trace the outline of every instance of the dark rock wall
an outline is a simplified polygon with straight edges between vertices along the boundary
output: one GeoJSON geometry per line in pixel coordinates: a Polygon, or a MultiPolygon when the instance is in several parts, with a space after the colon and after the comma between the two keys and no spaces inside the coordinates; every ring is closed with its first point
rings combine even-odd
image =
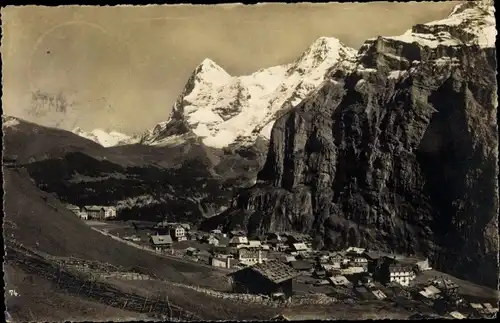
{"type": "MultiPolygon", "coordinates": [[[[488,285],[497,286],[498,231],[497,227],[498,205],[498,145],[496,113],[496,50],[470,46],[441,46],[430,48],[383,38],[367,41],[360,51],[360,66],[350,73],[338,72],[333,74],[330,81],[294,110],[279,119],[274,127],[266,162],[258,177],[257,185],[241,193],[233,202],[234,217],[246,216],[243,222],[252,235],[271,230],[295,230],[314,234],[318,246],[330,248],[354,245],[411,254],[420,253],[428,255],[436,266],[488,285]]],[[[231,226],[231,220],[225,219],[225,225],[231,226]]]]}

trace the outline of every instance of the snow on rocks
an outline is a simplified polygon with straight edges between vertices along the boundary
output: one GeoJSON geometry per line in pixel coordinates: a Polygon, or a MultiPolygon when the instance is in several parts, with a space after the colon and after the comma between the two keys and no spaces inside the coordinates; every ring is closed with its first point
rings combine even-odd
{"type": "MultiPolygon", "coordinates": [[[[296,106],[324,80],[326,72],[333,66],[346,69],[352,67],[352,61],[356,54],[355,50],[344,45],[336,38],[321,37],[317,40],[296,60],[290,64],[276,66],[260,70],[250,75],[232,77],[221,67],[209,59],[205,59],[195,70],[186,87],[193,89],[184,92],[174,107],[169,122],[163,123],[161,127],[165,130],[170,124],[183,119],[194,134],[200,137],[207,146],[221,148],[237,142],[241,144],[251,144],[259,137],[269,139],[272,127],[279,111],[285,106],[290,107],[296,106]]],[[[161,136],[150,131],[144,138],[143,142],[147,144],[153,144],[162,140],[161,136]]]]}
{"type": "Polygon", "coordinates": [[[139,142],[137,138],[121,133],[115,131],[107,132],[100,129],[96,129],[90,132],[86,132],[79,128],[75,128],[72,132],[80,136],[93,141],[99,144],[104,147],[109,147],[113,146],[130,144],[139,142]]]}

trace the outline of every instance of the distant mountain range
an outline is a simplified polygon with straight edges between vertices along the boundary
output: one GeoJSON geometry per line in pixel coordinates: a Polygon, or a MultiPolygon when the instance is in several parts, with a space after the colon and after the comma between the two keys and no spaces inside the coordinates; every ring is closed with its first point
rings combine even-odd
{"type": "Polygon", "coordinates": [[[134,144],[140,142],[140,137],[135,136],[131,136],[121,133],[115,131],[107,132],[100,129],[96,129],[90,132],[86,132],[78,127],[73,130],[72,132],[80,136],[88,139],[100,144],[104,147],[120,146],[123,145],[134,144]]]}

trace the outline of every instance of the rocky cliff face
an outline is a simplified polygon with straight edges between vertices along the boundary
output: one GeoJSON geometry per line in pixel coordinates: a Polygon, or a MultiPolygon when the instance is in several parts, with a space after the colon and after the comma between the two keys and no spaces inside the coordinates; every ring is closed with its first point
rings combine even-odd
{"type": "Polygon", "coordinates": [[[496,58],[493,7],[475,3],[457,6],[448,19],[418,26],[399,37],[380,37],[366,41],[359,52],[357,66],[349,71],[332,71],[330,80],[296,108],[276,121],[272,134],[266,162],[254,187],[241,192],[224,218],[212,219],[211,223],[224,222],[226,226],[243,225],[254,235],[269,230],[294,230],[312,233],[319,247],[332,248],[353,245],[403,253],[425,253],[436,266],[474,281],[496,287],[498,272],[497,260],[498,250],[498,155],[496,77],[496,58]]]}

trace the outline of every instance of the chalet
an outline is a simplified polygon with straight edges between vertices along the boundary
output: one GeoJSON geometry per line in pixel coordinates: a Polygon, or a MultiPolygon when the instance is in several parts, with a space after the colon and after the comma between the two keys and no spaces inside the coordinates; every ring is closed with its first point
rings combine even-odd
{"type": "Polygon", "coordinates": [[[468,318],[461,313],[457,311],[453,311],[448,314],[450,318],[455,319],[465,319],[468,318]]]}
{"type": "Polygon", "coordinates": [[[267,252],[261,250],[248,248],[239,248],[237,252],[238,260],[243,264],[250,266],[250,265],[259,264],[267,260],[267,252]]]}
{"type": "Polygon", "coordinates": [[[330,256],[327,254],[322,254],[317,257],[317,261],[320,263],[328,263],[330,259],[330,256]]]}
{"type": "Polygon", "coordinates": [[[350,264],[355,267],[365,267],[367,271],[368,267],[368,261],[365,257],[361,256],[355,256],[351,258],[350,264]]]}
{"type": "Polygon", "coordinates": [[[179,225],[184,228],[184,229],[186,232],[191,230],[191,228],[190,224],[186,223],[180,223],[179,225]]]}
{"type": "Polygon", "coordinates": [[[212,257],[211,253],[205,250],[199,250],[197,251],[195,259],[198,261],[202,261],[200,262],[207,263],[208,265],[211,255],[212,257]]]}
{"type": "Polygon", "coordinates": [[[217,240],[218,238],[218,246],[224,247],[228,247],[230,239],[226,236],[223,234],[218,234],[214,235],[217,240]]]}
{"type": "Polygon", "coordinates": [[[262,248],[262,244],[260,240],[248,240],[248,247],[251,248],[262,248]]]}
{"type": "Polygon", "coordinates": [[[337,276],[329,277],[328,279],[333,286],[347,286],[351,285],[351,283],[345,276],[341,276],[339,275],[337,276]]]}
{"type": "Polygon", "coordinates": [[[387,297],[382,291],[378,290],[374,290],[370,292],[379,300],[382,300],[387,298],[387,297]]]}
{"type": "Polygon", "coordinates": [[[218,246],[219,244],[219,240],[215,235],[211,234],[210,235],[206,235],[202,237],[201,242],[206,243],[210,244],[208,245],[218,246]]]}
{"type": "Polygon", "coordinates": [[[414,272],[410,266],[392,263],[393,264],[385,262],[382,266],[379,273],[381,282],[386,283],[392,282],[396,282],[403,286],[409,286],[410,282],[417,277],[414,272]]]}
{"type": "Polygon", "coordinates": [[[426,271],[432,269],[429,264],[429,261],[427,257],[426,259],[417,261],[416,263],[416,267],[419,272],[424,271],[426,271]]]}
{"type": "Polygon", "coordinates": [[[345,256],[341,253],[331,253],[329,259],[329,263],[333,265],[337,268],[340,268],[341,266],[344,262],[345,256]]]}
{"type": "Polygon", "coordinates": [[[66,205],[67,209],[71,211],[73,213],[79,217],[84,220],[88,220],[88,215],[86,212],[82,212],[82,211],[79,206],[73,205],[66,205]]]}
{"type": "Polygon", "coordinates": [[[238,260],[230,257],[222,258],[215,257],[211,256],[209,259],[209,262],[211,266],[230,269],[235,267],[239,262],[238,260]]]}
{"type": "Polygon", "coordinates": [[[346,255],[351,256],[361,256],[366,250],[367,249],[355,247],[348,247],[345,251],[346,255]]]}
{"type": "Polygon", "coordinates": [[[443,277],[439,278],[438,278],[431,281],[431,285],[441,290],[444,294],[449,295],[454,295],[458,294],[458,292],[459,286],[450,280],[443,277]]]}
{"type": "Polygon", "coordinates": [[[313,268],[313,263],[307,261],[301,260],[297,260],[295,261],[291,261],[289,264],[292,268],[298,271],[311,271],[313,268]]]}
{"type": "Polygon", "coordinates": [[[176,241],[183,241],[187,240],[186,233],[185,229],[180,225],[170,226],[170,234],[172,238],[176,241]]]}
{"type": "Polygon", "coordinates": [[[187,255],[189,256],[193,256],[196,255],[197,251],[197,249],[192,247],[188,247],[187,249],[186,247],[186,251],[185,249],[187,255]]]}
{"type": "Polygon", "coordinates": [[[81,213],[86,217],[89,219],[103,220],[105,217],[105,211],[104,207],[95,205],[91,205],[93,206],[87,206],[83,207],[81,213]]]}
{"type": "Polygon", "coordinates": [[[319,278],[323,278],[327,276],[326,270],[324,270],[324,269],[320,267],[321,268],[315,268],[312,274],[313,276],[314,277],[319,278]]]}
{"type": "Polygon", "coordinates": [[[437,298],[437,297],[441,292],[439,289],[434,286],[430,285],[432,286],[427,286],[422,290],[418,292],[420,299],[425,300],[431,300],[437,298]]]}
{"type": "Polygon", "coordinates": [[[340,268],[335,265],[331,264],[321,264],[322,269],[325,271],[327,276],[332,276],[334,271],[340,268]]]}
{"type": "Polygon", "coordinates": [[[369,272],[376,272],[379,268],[382,263],[383,263],[384,259],[381,253],[374,251],[365,251],[363,255],[366,260],[367,258],[367,267],[369,272]]]}
{"type": "Polygon", "coordinates": [[[246,236],[245,232],[241,230],[233,230],[229,232],[230,239],[231,238],[235,237],[240,236],[246,236]]]}
{"type": "Polygon", "coordinates": [[[112,206],[105,206],[104,209],[104,217],[105,219],[109,219],[116,218],[117,214],[117,210],[116,207],[112,206]]]}
{"type": "Polygon", "coordinates": [[[280,255],[276,258],[280,261],[285,263],[289,263],[297,260],[295,256],[283,254],[284,255],[280,255]]]}
{"type": "Polygon", "coordinates": [[[298,243],[302,243],[306,244],[310,242],[312,240],[310,236],[306,234],[294,233],[290,234],[287,234],[286,237],[286,241],[289,246],[292,247],[292,245],[298,243]]]}
{"type": "Polygon", "coordinates": [[[235,254],[237,255],[237,250],[234,250],[234,248],[223,246],[214,246],[213,248],[212,246],[211,253],[212,255],[217,258],[223,258],[232,257],[234,253],[235,254]]]}
{"type": "Polygon", "coordinates": [[[150,238],[153,248],[157,251],[162,251],[171,247],[173,242],[171,236],[167,235],[151,235],[150,238]]]}
{"type": "Polygon", "coordinates": [[[341,268],[340,271],[342,275],[353,275],[360,274],[364,272],[366,272],[366,268],[362,266],[350,266],[346,268],[341,268]]]}
{"type": "Polygon", "coordinates": [[[239,293],[243,293],[262,294],[272,296],[278,294],[282,294],[287,298],[291,297],[293,293],[293,279],[299,275],[299,273],[289,266],[276,260],[271,260],[242,269],[230,274],[233,285],[233,291],[239,293]]]}
{"type": "Polygon", "coordinates": [[[248,240],[247,237],[243,236],[233,236],[229,241],[229,246],[235,246],[246,245],[248,244],[248,240]]]}
{"type": "Polygon", "coordinates": [[[302,253],[303,254],[311,252],[311,249],[304,243],[295,243],[293,244],[292,245],[292,250],[298,253],[302,253]]]}
{"type": "Polygon", "coordinates": [[[66,204],[66,208],[71,211],[76,215],[79,215],[80,213],[80,207],[79,207],[75,205],[68,204],[67,206],[66,204]]]}
{"type": "Polygon", "coordinates": [[[186,232],[187,241],[188,240],[194,241],[198,240],[198,238],[199,234],[196,232],[190,231],[192,232],[186,232]]]}

